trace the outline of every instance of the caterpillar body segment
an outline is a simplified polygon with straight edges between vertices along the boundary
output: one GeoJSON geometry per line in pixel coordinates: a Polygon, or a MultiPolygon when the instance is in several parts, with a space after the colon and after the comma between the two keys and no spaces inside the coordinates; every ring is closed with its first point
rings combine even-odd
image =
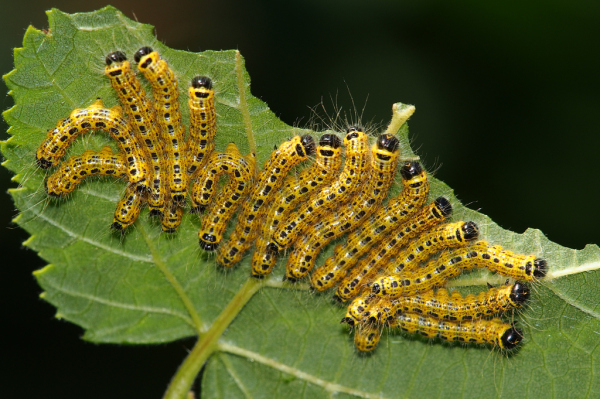
{"type": "Polygon", "coordinates": [[[336,285],[369,249],[383,240],[385,236],[407,221],[422,207],[426,200],[429,192],[429,185],[427,179],[427,173],[423,170],[418,162],[411,162],[406,164],[400,169],[403,183],[403,190],[398,196],[389,201],[388,205],[381,208],[369,219],[357,229],[350,233],[346,243],[338,245],[335,249],[334,255],[326,260],[325,264],[314,272],[311,278],[311,284],[317,291],[323,291],[336,285]]]}
{"type": "Polygon", "coordinates": [[[380,269],[386,265],[388,261],[396,255],[405,244],[418,234],[434,226],[444,220],[451,214],[452,208],[448,200],[443,197],[439,197],[432,203],[422,208],[421,211],[410,220],[399,227],[394,235],[388,241],[383,241],[376,247],[374,247],[342,281],[338,287],[335,295],[338,300],[342,301],[346,301],[355,296],[357,292],[377,274],[380,269]]]}
{"type": "Polygon", "coordinates": [[[36,152],[36,164],[44,169],[57,165],[64,156],[67,149],[78,136],[92,130],[102,130],[108,132],[117,143],[121,151],[126,157],[128,180],[134,184],[147,184],[148,170],[145,154],[138,148],[139,144],[133,134],[132,127],[122,116],[121,107],[105,108],[101,99],[97,100],[87,108],[73,110],[68,117],[59,121],[54,129],[48,131],[47,136],[36,152]]]}
{"type": "Polygon", "coordinates": [[[214,150],[214,140],[217,128],[216,123],[215,93],[213,89],[212,80],[205,76],[198,76],[192,79],[189,91],[189,97],[188,104],[190,112],[190,123],[189,130],[190,134],[186,146],[186,151],[188,158],[186,163],[187,167],[187,174],[191,176],[195,174],[207,160],[210,155],[214,150]]]}
{"type": "Polygon", "coordinates": [[[47,194],[54,197],[59,197],[67,194],[73,192],[78,185],[87,177],[99,175],[104,176],[113,176],[117,178],[123,178],[127,177],[128,167],[126,163],[125,158],[121,153],[113,153],[110,147],[106,146],[99,152],[88,150],[79,156],[74,156],[63,162],[57,170],[50,176],[46,179],[45,184],[47,194]]]}
{"type": "Polygon", "coordinates": [[[336,180],[329,186],[322,189],[320,193],[301,206],[296,213],[280,224],[272,239],[272,247],[274,251],[282,250],[288,247],[308,228],[314,224],[316,220],[332,209],[342,206],[350,200],[360,189],[369,166],[368,136],[361,128],[350,127],[344,141],[346,152],[346,158],[342,172],[336,180]]]}
{"type": "Polygon", "coordinates": [[[379,297],[380,301],[372,301],[366,309],[362,316],[364,320],[373,323],[385,323],[398,313],[411,313],[429,316],[442,320],[456,321],[475,320],[488,317],[513,309],[522,307],[530,299],[530,289],[526,283],[517,282],[512,284],[490,289],[475,295],[470,294],[464,297],[457,291],[450,293],[445,289],[439,289],[436,293],[432,290],[412,296],[402,296],[396,299],[391,299],[379,297]]]}
{"type": "Polygon", "coordinates": [[[281,193],[277,196],[268,210],[267,217],[256,242],[256,248],[252,258],[252,276],[256,278],[262,278],[271,272],[277,260],[277,252],[270,250],[271,239],[281,221],[286,219],[299,202],[308,198],[320,188],[330,183],[336,176],[341,166],[342,158],[341,140],[335,134],[324,134],[320,139],[316,152],[315,160],[312,165],[301,172],[297,179],[289,178],[281,189],[281,193]]]}
{"type": "Polygon", "coordinates": [[[161,224],[162,230],[166,233],[172,233],[176,231],[182,221],[183,213],[183,208],[180,207],[178,203],[174,202],[172,198],[168,197],[170,198],[166,198],[166,204],[161,219],[161,224]]]}
{"type": "Polygon", "coordinates": [[[429,338],[438,338],[448,341],[459,341],[467,343],[472,343],[489,344],[504,350],[514,349],[523,339],[522,331],[511,324],[506,323],[497,317],[491,320],[480,319],[480,320],[458,322],[444,321],[439,320],[433,317],[409,313],[403,313],[390,320],[390,326],[394,328],[399,328],[410,333],[417,333],[429,338]]]}
{"type": "Polygon", "coordinates": [[[366,174],[366,181],[362,186],[359,192],[355,194],[348,204],[342,208],[340,212],[326,215],[319,229],[308,229],[307,233],[296,242],[295,248],[288,259],[286,270],[286,278],[290,280],[297,280],[303,278],[312,270],[317,256],[322,248],[334,239],[339,237],[346,233],[355,229],[371,215],[387,195],[390,187],[394,180],[399,154],[397,138],[389,134],[382,134],[371,148],[370,166],[366,174]]]}
{"type": "Polygon", "coordinates": [[[365,312],[371,307],[372,302],[382,300],[373,294],[368,290],[363,290],[363,292],[351,301],[347,309],[347,312],[345,316],[341,321],[341,323],[347,323],[351,327],[358,325],[363,321],[365,312]]]}
{"type": "Polygon", "coordinates": [[[379,342],[383,330],[383,326],[378,324],[373,324],[368,323],[364,324],[361,324],[355,328],[355,332],[354,339],[355,347],[361,352],[369,352],[375,349],[379,342]]]}
{"type": "Polygon", "coordinates": [[[126,188],[123,198],[118,203],[115,212],[113,222],[111,228],[122,232],[129,226],[134,223],[139,215],[146,200],[147,192],[138,186],[129,184],[126,188]]]}
{"type": "Polygon", "coordinates": [[[145,152],[149,165],[149,193],[147,201],[152,214],[163,214],[168,188],[164,180],[165,164],[164,153],[154,112],[151,102],[147,99],[146,94],[130,65],[123,52],[117,51],[109,54],[106,58],[105,74],[109,77],[111,84],[124,108],[135,131],[137,138],[145,152]]]}
{"type": "MultiPolygon", "coordinates": [[[[217,199],[212,198],[207,210],[202,219],[201,228],[198,234],[200,247],[206,251],[213,251],[218,247],[222,239],[224,230],[240,203],[251,189],[254,176],[255,164],[255,157],[253,153],[243,157],[234,143],[230,143],[224,153],[213,153],[202,174],[208,174],[212,176],[211,186],[214,188],[218,181],[220,175],[224,173],[229,176],[229,182],[217,199]]],[[[198,210],[207,205],[196,205],[198,210]]]]}
{"type": "Polygon", "coordinates": [[[166,160],[166,184],[168,184],[171,200],[177,204],[184,204],[188,185],[188,176],[186,172],[186,158],[184,138],[185,130],[182,124],[178,98],[179,98],[178,84],[173,72],[169,67],[166,61],[161,58],[158,53],[154,51],[149,47],[143,47],[135,53],[134,58],[140,71],[151,84],[157,121],[160,126],[160,135],[166,160]]]}
{"type": "Polygon", "coordinates": [[[305,160],[314,153],[315,149],[314,139],[309,134],[301,137],[297,136],[282,144],[278,149],[274,151],[266,162],[241,210],[235,229],[227,242],[219,248],[217,259],[220,264],[226,267],[231,267],[240,260],[244,253],[251,245],[259,231],[260,225],[263,221],[265,212],[279,189],[283,184],[285,177],[292,167],[305,160]]]}
{"type": "Polygon", "coordinates": [[[468,222],[460,221],[443,225],[433,230],[422,235],[412,242],[398,254],[397,259],[400,262],[390,262],[383,270],[383,274],[395,274],[412,271],[422,262],[426,260],[432,255],[444,249],[450,248],[463,247],[478,238],[479,232],[478,226],[473,222],[468,222]]]}

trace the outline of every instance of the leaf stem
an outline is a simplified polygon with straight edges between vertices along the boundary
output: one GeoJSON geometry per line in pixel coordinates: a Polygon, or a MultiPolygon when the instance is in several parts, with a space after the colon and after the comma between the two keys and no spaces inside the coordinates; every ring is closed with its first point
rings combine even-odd
{"type": "Polygon", "coordinates": [[[385,133],[395,135],[403,124],[410,118],[415,111],[415,107],[411,105],[408,105],[400,103],[393,104],[392,111],[393,109],[392,119],[385,133]]]}
{"type": "Polygon", "coordinates": [[[227,306],[215,320],[209,329],[194,346],[172,379],[163,398],[166,399],[181,399],[185,398],[201,368],[212,353],[218,349],[218,340],[229,325],[245,305],[257,291],[264,286],[264,282],[250,277],[230,302],[227,306]]]}

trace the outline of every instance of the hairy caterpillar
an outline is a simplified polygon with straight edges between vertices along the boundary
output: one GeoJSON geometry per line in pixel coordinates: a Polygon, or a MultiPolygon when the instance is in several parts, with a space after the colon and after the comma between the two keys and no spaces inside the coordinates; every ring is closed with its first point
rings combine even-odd
{"type": "Polygon", "coordinates": [[[204,162],[214,149],[214,138],[216,134],[216,114],[214,92],[211,79],[204,76],[197,76],[192,79],[189,91],[189,97],[188,104],[190,111],[190,125],[189,127],[190,135],[186,144],[188,175],[193,175],[204,162]]]}
{"type": "Polygon", "coordinates": [[[231,267],[240,260],[243,254],[251,245],[257,234],[264,215],[264,211],[278,190],[284,183],[284,178],[292,167],[302,161],[315,152],[314,139],[308,135],[295,137],[284,143],[272,153],[258,177],[255,184],[242,208],[234,231],[226,244],[219,248],[217,259],[220,264],[226,267],[231,267]]]}
{"type": "Polygon", "coordinates": [[[200,247],[207,251],[215,250],[221,241],[223,233],[229,220],[233,215],[239,204],[251,188],[254,175],[255,163],[255,154],[249,154],[245,157],[241,156],[237,147],[234,143],[230,143],[224,153],[213,153],[201,174],[195,181],[192,190],[192,200],[196,211],[203,211],[207,205],[209,209],[202,219],[201,229],[198,234],[200,247]],[[224,173],[229,175],[230,181],[218,198],[213,198],[214,190],[219,178],[224,173]],[[210,198],[214,200],[209,203],[210,198]]]}
{"type": "Polygon", "coordinates": [[[118,202],[111,228],[119,231],[123,231],[135,221],[139,215],[143,206],[147,199],[147,195],[145,191],[141,190],[135,185],[128,185],[122,199],[118,202]]]}
{"type": "Polygon", "coordinates": [[[312,165],[301,172],[297,179],[290,178],[286,182],[279,195],[274,201],[268,212],[265,222],[256,243],[256,248],[252,258],[252,277],[262,278],[271,272],[277,260],[277,253],[270,250],[270,241],[281,220],[285,219],[299,202],[309,196],[316,190],[331,182],[335,177],[341,165],[342,159],[341,141],[338,136],[331,134],[324,134],[321,138],[317,147],[315,159],[312,165]]]}
{"type": "Polygon", "coordinates": [[[409,313],[403,313],[390,320],[390,326],[394,328],[399,328],[410,333],[417,333],[429,338],[439,338],[448,341],[459,341],[469,343],[473,343],[490,344],[506,350],[512,349],[518,345],[523,339],[523,333],[512,324],[504,323],[501,319],[497,318],[490,320],[483,319],[479,320],[458,322],[442,321],[432,317],[409,313]]]}
{"type": "Polygon", "coordinates": [[[346,159],[342,173],[330,186],[325,188],[318,194],[305,203],[298,211],[279,226],[272,239],[272,249],[275,251],[284,249],[290,246],[302,232],[310,226],[327,211],[343,205],[350,200],[355,193],[360,189],[363,177],[367,169],[369,153],[368,148],[368,137],[361,127],[349,127],[344,142],[346,150],[346,159]]]}
{"type": "Polygon", "coordinates": [[[382,134],[372,147],[371,152],[370,166],[367,172],[366,181],[362,186],[360,190],[340,212],[327,215],[321,222],[320,229],[310,228],[307,233],[296,242],[294,251],[289,256],[286,268],[286,278],[293,281],[305,277],[313,268],[316,257],[322,248],[332,240],[356,228],[372,214],[386,196],[390,187],[394,180],[399,153],[398,146],[398,139],[390,134],[382,134]]]}
{"type": "Polygon", "coordinates": [[[166,177],[172,201],[177,204],[182,204],[185,200],[189,178],[185,172],[185,163],[186,159],[184,151],[185,147],[184,142],[185,130],[181,122],[181,114],[179,108],[179,94],[177,82],[173,72],[161,57],[149,47],[142,47],[133,55],[139,69],[152,86],[152,93],[155,101],[154,106],[157,120],[160,126],[160,139],[163,145],[166,167],[166,177]]]}
{"type": "Polygon", "coordinates": [[[449,278],[457,276],[464,270],[469,270],[476,267],[487,267],[491,270],[506,276],[525,281],[532,281],[538,278],[543,278],[547,272],[547,264],[545,260],[537,258],[533,255],[523,255],[515,254],[509,251],[503,251],[500,246],[490,246],[486,241],[480,241],[467,248],[462,248],[442,254],[439,259],[429,261],[422,269],[396,275],[388,275],[375,280],[371,287],[373,293],[377,295],[392,298],[396,298],[400,296],[414,295],[418,293],[427,291],[432,288],[444,285],[449,278]]]}
{"type": "Polygon", "coordinates": [[[134,127],[138,138],[138,142],[143,143],[142,147],[146,154],[146,158],[150,164],[148,204],[152,214],[162,214],[165,206],[166,188],[162,173],[165,169],[165,162],[163,149],[151,104],[147,98],[145,92],[127,60],[126,55],[119,50],[108,55],[105,60],[105,74],[109,77],[111,84],[123,105],[131,123],[134,127]]]}
{"type": "Polygon", "coordinates": [[[497,288],[490,287],[488,291],[481,292],[477,295],[468,295],[464,297],[457,291],[450,293],[445,289],[440,289],[436,292],[430,291],[412,296],[405,296],[391,300],[387,298],[377,297],[378,300],[371,301],[365,308],[362,319],[372,323],[386,323],[389,318],[393,317],[398,313],[411,313],[431,316],[441,320],[457,321],[474,320],[491,316],[515,308],[521,308],[530,298],[530,289],[526,283],[517,282],[513,284],[507,284],[497,288]]]}
{"type": "Polygon", "coordinates": [[[148,174],[148,170],[145,158],[138,148],[138,144],[132,133],[131,125],[122,118],[121,107],[105,108],[101,99],[97,99],[93,104],[86,108],[73,110],[68,117],[59,121],[54,129],[49,130],[45,139],[39,147],[36,153],[36,164],[44,169],[57,165],[71,143],[80,135],[94,129],[107,131],[112,138],[116,140],[121,151],[126,157],[128,178],[131,183],[138,184],[144,183],[148,174]]]}
{"type": "Polygon", "coordinates": [[[127,166],[124,157],[121,153],[113,153],[110,147],[106,146],[99,152],[88,150],[78,156],[74,156],[63,162],[57,170],[45,180],[46,193],[51,196],[57,197],[65,195],[74,191],[77,186],[87,177],[98,175],[107,176],[113,176],[117,178],[122,178],[127,177],[127,166]]]}
{"type": "Polygon", "coordinates": [[[383,326],[378,324],[365,323],[367,324],[362,324],[355,329],[354,342],[357,349],[362,352],[367,352],[372,351],[376,347],[380,340],[381,335],[383,330],[383,326]]]}
{"type": "Polygon", "coordinates": [[[335,294],[335,298],[340,301],[346,301],[353,297],[371,277],[375,275],[381,267],[385,266],[386,262],[396,254],[400,249],[406,243],[417,234],[430,228],[448,217],[451,213],[452,209],[451,205],[447,199],[443,197],[439,197],[432,203],[422,208],[420,212],[411,219],[398,228],[396,235],[387,241],[383,241],[378,247],[373,248],[363,260],[342,280],[335,294]]]}
{"type": "Polygon", "coordinates": [[[311,278],[311,284],[317,291],[323,291],[332,287],[344,277],[346,273],[373,245],[377,245],[387,233],[403,223],[412,215],[419,210],[426,200],[429,190],[427,175],[418,162],[411,162],[404,165],[401,170],[403,189],[399,196],[394,198],[384,207],[380,207],[373,217],[357,229],[349,234],[346,244],[340,244],[335,249],[333,257],[328,258],[323,266],[315,270],[311,278]]]}

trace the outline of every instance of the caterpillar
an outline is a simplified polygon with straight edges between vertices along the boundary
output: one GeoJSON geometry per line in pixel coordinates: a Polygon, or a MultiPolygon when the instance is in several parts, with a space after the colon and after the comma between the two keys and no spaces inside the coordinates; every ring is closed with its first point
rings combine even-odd
{"type": "Polygon", "coordinates": [[[439,259],[430,261],[421,269],[411,272],[381,277],[374,282],[371,287],[373,293],[377,295],[392,298],[417,294],[445,284],[449,278],[457,276],[464,270],[469,270],[476,267],[487,267],[491,270],[503,275],[524,281],[531,281],[545,276],[547,272],[547,264],[545,260],[537,258],[533,255],[528,256],[515,254],[509,251],[503,251],[500,246],[490,246],[486,241],[480,241],[467,248],[462,248],[442,254],[439,259]]]}
{"type": "Polygon", "coordinates": [[[372,324],[368,323],[366,324],[362,324],[355,329],[355,333],[354,338],[355,347],[361,352],[368,352],[373,350],[378,345],[383,330],[383,326],[378,324],[372,324]]]}
{"type": "Polygon", "coordinates": [[[271,154],[257,180],[242,208],[235,229],[227,242],[219,248],[217,259],[220,264],[226,267],[231,267],[240,260],[243,254],[251,245],[257,234],[265,209],[284,182],[284,178],[292,167],[305,160],[314,153],[315,149],[314,139],[309,135],[296,136],[283,144],[271,154]]]}
{"type": "Polygon", "coordinates": [[[215,186],[221,174],[225,173],[230,176],[230,181],[219,198],[215,199],[208,206],[208,210],[202,219],[201,228],[198,234],[200,247],[206,251],[212,251],[216,249],[221,241],[223,233],[229,220],[237,208],[241,199],[243,199],[250,189],[253,180],[255,167],[255,155],[252,153],[242,157],[235,143],[230,143],[224,153],[213,153],[201,175],[196,181],[198,185],[192,189],[194,208],[198,213],[207,206],[208,201],[213,195],[215,186]],[[196,195],[198,191],[203,193],[200,195],[196,195]]]}
{"type": "Polygon", "coordinates": [[[138,68],[144,75],[151,85],[154,99],[154,107],[161,134],[159,137],[163,144],[163,149],[166,162],[166,177],[172,201],[181,205],[185,200],[189,178],[185,172],[186,166],[185,146],[184,141],[185,130],[181,122],[181,113],[179,109],[179,94],[177,82],[173,72],[165,61],[151,47],[142,47],[134,55],[134,61],[138,64],[138,68]]]}
{"type": "Polygon", "coordinates": [[[353,297],[378,271],[392,257],[399,251],[401,247],[417,234],[431,227],[445,219],[451,214],[452,209],[451,205],[447,199],[443,197],[439,197],[431,204],[422,208],[421,211],[410,220],[399,227],[395,236],[388,241],[381,242],[379,246],[372,249],[368,254],[341,282],[334,296],[338,301],[346,301],[353,297]]]}
{"type": "Polygon", "coordinates": [[[162,215],[165,207],[166,187],[162,174],[165,169],[165,162],[162,144],[159,138],[158,127],[155,120],[153,108],[133,71],[129,62],[123,52],[118,51],[108,54],[105,60],[105,73],[108,77],[112,86],[124,107],[130,121],[133,125],[138,136],[138,142],[143,143],[143,148],[150,166],[150,173],[148,204],[152,214],[162,215]]]}
{"type": "Polygon", "coordinates": [[[216,134],[216,114],[214,92],[211,79],[204,76],[197,76],[192,79],[189,91],[189,97],[188,104],[190,111],[190,124],[189,128],[190,134],[186,144],[187,162],[187,175],[193,175],[200,168],[214,149],[214,138],[216,134]]]}
{"type": "Polygon", "coordinates": [[[166,198],[165,206],[161,220],[161,227],[164,232],[168,233],[172,233],[176,231],[182,221],[183,213],[183,209],[171,198],[166,198]]]}
{"type": "Polygon", "coordinates": [[[343,141],[346,148],[346,159],[342,173],[329,187],[325,187],[320,193],[309,200],[293,215],[280,225],[272,238],[271,249],[275,251],[283,250],[291,245],[299,235],[325,213],[335,207],[343,206],[360,189],[364,174],[367,170],[367,163],[369,155],[368,148],[368,137],[361,127],[352,126],[347,129],[347,134],[343,141]]]}
{"type": "Polygon", "coordinates": [[[521,308],[530,299],[530,289],[526,283],[516,282],[517,283],[504,285],[499,288],[490,287],[488,291],[481,292],[476,296],[471,294],[464,297],[457,291],[450,293],[445,289],[440,289],[436,292],[430,291],[412,296],[405,296],[391,300],[387,298],[376,297],[381,300],[372,301],[365,308],[360,320],[366,320],[371,323],[386,323],[389,318],[393,317],[398,313],[411,313],[431,316],[441,320],[457,321],[474,320],[491,316],[515,308],[521,308]]]}
{"type": "Polygon", "coordinates": [[[323,291],[332,287],[342,279],[348,270],[353,267],[363,254],[381,241],[387,232],[393,230],[404,222],[422,207],[427,198],[429,190],[429,185],[427,181],[427,173],[423,170],[418,162],[411,162],[405,164],[401,169],[403,188],[399,196],[391,199],[386,207],[381,207],[370,220],[366,221],[363,225],[349,234],[346,244],[337,246],[332,257],[328,258],[323,266],[315,270],[311,278],[311,286],[318,291],[323,291]]]}
{"type": "Polygon", "coordinates": [[[478,238],[479,232],[478,226],[473,222],[468,222],[460,221],[441,226],[420,236],[398,254],[397,259],[401,262],[395,263],[390,262],[383,270],[383,274],[397,274],[403,272],[408,272],[414,270],[420,262],[427,260],[431,255],[438,252],[443,249],[465,246],[470,242],[478,238]]]}
{"type": "Polygon", "coordinates": [[[324,218],[320,228],[312,229],[295,244],[295,249],[289,256],[286,268],[286,278],[291,281],[295,281],[304,277],[312,270],[316,257],[322,248],[332,240],[356,228],[371,215],[387,195],[389,189],[394,180],[399,154],[399,140],[391,134],[382,134],[372,147],[367,179],[360,190],[340,212],[324,218]]]}
{"type": "Polygon", "coordinates": [[[124,231],[129,226],[134,223],[147,199],[146,191],[140,190],[138,186],[134,185],[128,185],[122,199],[118,202],[114,216],[114,219],[111,228],[119,231],[124,231]]]}
{"type": "Polygon", "coordinates": [[[262,278],[271,272],[277,260],[277,253],[270,250],[270,240],[281,220],[284,220],[300,201],[310,195],[318,189],[331,182],[340,168],[342,159],[341,141],[336,134],[324,134],[321,138],[317,147],[315,159],[312,165],[301,172],[297,179],[290,178],[286,183],[268,211],[266,219],[260,234],[256,242],[256,248],[252,258],[252,270],[251,275],[256,278],[262,278]]]}
{"type": "Polygon", "coordinates": [[[229,143],[226,149],[223,153],[214,152],[208,159],[204,169],[199,172],[194,180],[190,191],[192,204],[192,213],[202,213],[209,205],[213,199],[221,175],[226,174],[235,180],[242,190],[247,186],[249,187],[253,177],[253,173],[255,158],[254,154],[249,154],[245,159],[240,153],[237,147],[234,143],[229,143]],[[248,166],[252,166],[252,171],[248,170],[248,166]]]}
{"type": "Polygon", "coordinates": [[[502,350],[509,350],[514,348],[523,340],[523,334],[521,330],[517,328],[512,324],[504,323],[501,319],[497,318],[490,320],[481,319],[479,320],[458,322],[444,321],[439,320],[433,317],[409,313],[401,313],[390,321],[391,328],[399,328],[410,333],[417,333],[429,338],[438,338],[448,341],[459,341],[469,343],[475,343],[488,344],[496,346],[502,350]]]}
{"type": "Polygon", "coordinates": [[[119,178],[123,178],[127,177],[127,167],[126,162],[122,153],[113,153],[110,147],[106,146],[99,152],[88,150],[78,156],[74,156],[63,162],[57,170],[45,180],[45,186],[47,194],[54,197],[59,197],[67,194],[73,192],[78,185],[86,178],[94,175],[112,176],[119,178]]]}
{"type": "Polygon", "coordinates": [[[145,158],[138,148],[138,144],[132,133],[131,125],[122,118],[121,107],[105,108],[101,99],[97,99],[93,104],[86,108],[73,110],[68,117],[59,121],[54,129],[49,130],[46,137],[37,150],[36,155],[36,162],[39,167],[46,169],[58,164],[65,154],[67,148],[78,136],[94,129],[103,130],[109,132],[111,138],[115,139],[121,151],[126,157],[128,178],[131,183],[138,184],[145,183],[148,173],[145,158]]]}

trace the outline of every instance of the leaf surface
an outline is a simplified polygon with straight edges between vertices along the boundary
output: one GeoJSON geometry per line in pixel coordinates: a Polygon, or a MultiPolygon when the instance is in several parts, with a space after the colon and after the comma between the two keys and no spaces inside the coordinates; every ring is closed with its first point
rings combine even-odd
{"type": "MultiPolygon", "coordinates": [[[[86,340],[103,343],[161,343],[196,335],[203,337],[244,286],[249,276],[249,255],[232,271],[224,272],[211,255],[202,252],[197,245],[198,217],[186,214],[178,233],[166,236],[145,212],[123,238],[108,231],[115,205],[125,184],[107,180],[87,181],[66,200],[49,201],[43,189],[44,171],[35,168],[33,154],[49,129],[74,108],[87,106],[98,96],[110,107],[118,102],[103,71],[105,55],[119,49],[130,55],[146,44],[160,52],[174,70],[182,88],[197,74],[210,76],[216,84],[218,121],[217,150],[223,150],[228,142],[235,142],[243,153],[255,150],[261,165],[275,146],[303,130],[284,125],[262,102],[251,95],[242,57],[235,51],[192,53],[170,49],[157,41],[150,26],[131,21],[114,8],[108,7],[95,12],[69,15],[56,10],[49,11],[49,32],[28,28],[22,48],[15,50],[15,70],[4,77],[16,105],[4,114],[13,136],[1,145],[6,167],[13,171],[21,187],[10,191],[21,213],[15,221],[33,236],[25,243],[50,264],[35,273],[47,301],[57,307],[57,316],[84,327],[86,340]]],[[[201,381],[203,397],[332,397],[414,397],[418,395],[445,397],[600,396],[600,379],[597,375],[600,337],[600,249],[595,245],[578,252],[552,243],[537,229],[518,234],[502,229],[485,216],[461,205],[447,185],[433,178],[431,198],[446,194],[454,205],[453,220],[474,220],[482,228],[481,237],[517,252],[535,253],[549,261],[550,277],[535,285],[530,307],[515,315],[527,337],[519,351],[508,356],[477,346],[450,345],[386,330],[377,351],[367,357],[356,352],[346,328],[338,323],[346,310],[330,302],[331,293],[313,294],[304,285],[292,286],[280,283],[283,266],[281,261],[273,278],[267,279],[217,340],[217,351],[210,357],[201,381]]],[[[480,271],[463,275],[451,284],[464,292],[479,292],[487,282],[499,284],[503,279],[480,271]]],[[[94,133],[77,140],[66,156],[112,144],[105,134],[94,133]]],[[[409,146],[407,127],[399,132],[403,157],[415,156],[409,146]]],[[[188,120],[186,94],[180,98],[184,121],[188,120]]],[[[332,252],[332,246],[319,257],[321,264],[332,252]]]]}

